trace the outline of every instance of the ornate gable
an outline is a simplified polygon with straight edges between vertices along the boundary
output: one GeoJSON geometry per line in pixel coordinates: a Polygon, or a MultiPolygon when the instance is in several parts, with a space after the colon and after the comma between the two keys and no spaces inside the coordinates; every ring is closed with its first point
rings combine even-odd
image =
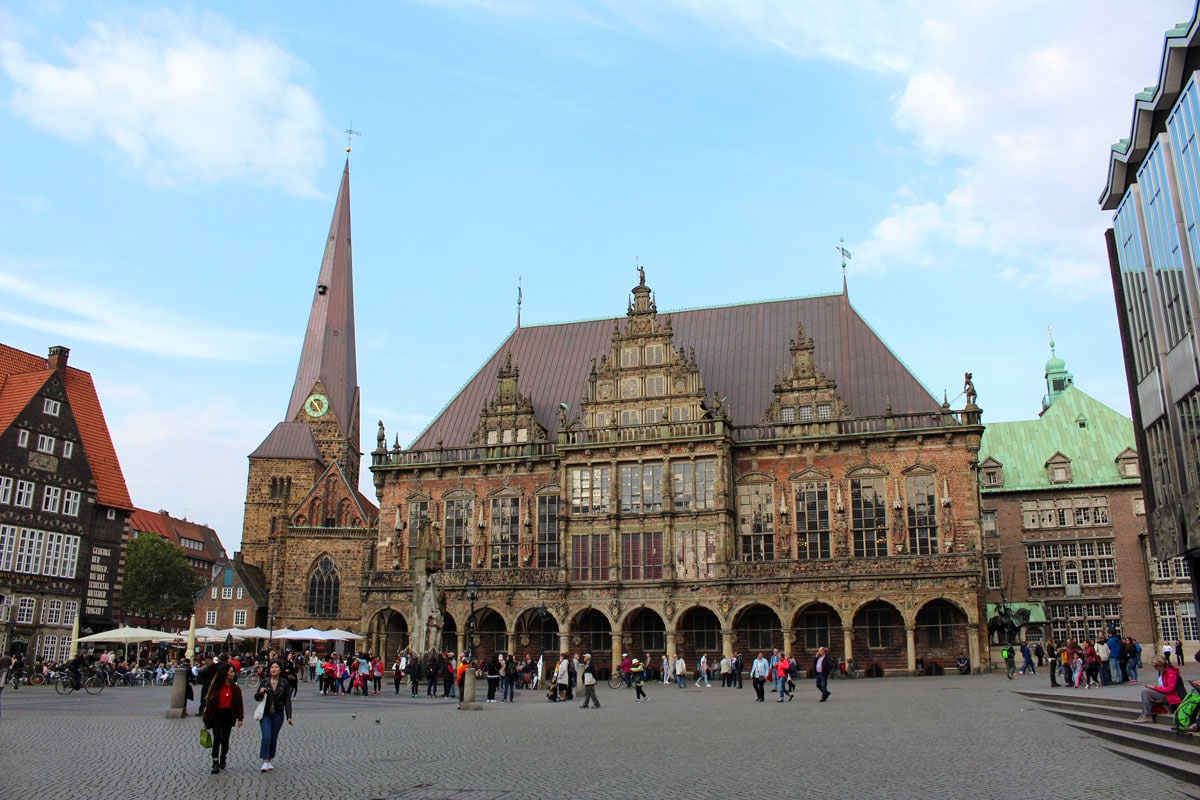
{"type": "Polygon", "coordinates": [[[804,335],[803,322],[797,323],[797,336],[790,341],[791,365],[789,373],[783,380],[777,380],[773,388],[773,399],[761,418],[762,422],[793,426],[794,433],[802,436],[829,435],[838,433],[838,418],[849,414],[848,405],[838,396],[836,382],[817,369],[814,360],[815,345],[812,338],[804,335]]]}
{"type": "Polygon", "coordinates": [[[709,409],[703,378],[696,364],[694,351],[676,350],[670,316],[660,322],[651,290],[645,283],[645,271],[639,267],[639,284],[633,288],[624,326],[614,319],[610,354],[601,357],[599,364],[593,361],[582,400],[583,426],[589,428],[622,428],[685,422],[724,415],[719,398],[709,409]]]}
{"type": "Polygon", "coordinates": [[[367,518],[368,513],[361,505],[357,494],[350,485],[340,467],[335,463],[330,465],[309,491],[292,510],[289,523],[291,527],[346,528],[363,528],[370,524],[367,518]]]}
{"type": "Polygon", "coordinates": [[[480,414],[479,424],[469,441],[475,445],[498,446],[524,444],[534,441],[545,441],[547,429],[537,421],[532,403],[526,395],[521,394],[518,387],[519,369],[513,364],[511,352],[507,355],[504,365],[497,371],[497,385],[495,394],[480,414]]]}

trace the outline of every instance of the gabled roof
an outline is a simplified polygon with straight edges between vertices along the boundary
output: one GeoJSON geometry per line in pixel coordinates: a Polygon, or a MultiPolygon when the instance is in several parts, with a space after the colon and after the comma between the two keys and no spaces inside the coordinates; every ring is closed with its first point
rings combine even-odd
{"type": "MultiPolygon", "coordinates": [[[[707,391],[720,394],[735,426],[758,424],[772,399],[772,385],[790,369],[789,341],[797,336],[797,324],[803,321],[805,335],[814,338],[816,367],[837,382],[837,390],[853,416],[883,415],[889,403],[895,413],[939,411],[940,404],[864,321],[843,293],[659,313],[659,319],[671,318],[675,347],[693,348],[707,391]]],[[[478,425],[480,411],[495,395],[497,374],[510,352],[520,371],[519,391],[531,399],[537,419],[547,430],[547,438],[553,442],[558,432],[558,404],[568,403],[571,417],[578,409],[593,360],[610,353],[614,319],[595,320],[516,328],[411,446],[415,449],[464,446],[478,425]]]]}
{"type": "Polygon", "coordinates": [[[351,497],[357,507],[359,517],[364,521],[364,527],[371,527],[378,518],[380,509],[355,487],[351,486],[338,462],[334,461],[325,470],[309,490],[293,507],[294,512],[303,509],[314,495],[323,493],[323,484],[327,475],[335,474],[346,491],[347,495],[351,497]]]}
{"type": "Polygon", "coordinates": [[[323,463],[324,460],[313,437],[311,427],[303,423],[283,422],[277,424],[265,440],[250,454],[250,458],[312,459],[323,463]]]}
{"type": "MultiPolygon", "coordinates": [[[[66,365],[63,369],[65,391],[78,429],[83,449],[97,487],[97,502],[103,506],[130,511],[134,509],[94,384],[90,373],[66,365]]],[[[6,429],[55,371],[48,367],[46,358],[0,344],[0,408],[4,409],[1,430],[6,429]],[[10,410],[24,398],[24,402],[15,412],[10,410]]]]}
{"type": "Polygon", "coordinates": [[[320,380],[330,403],[330,407],[345,432],[355,430],[353,418],[357,389],[352,263],[349,165],[347,160],[342,179],[314,295],[296,378],[284,421],[295,421],[314,385],[320,380]]]}
{"type": "Polygon", "coordinates": [[[1129,449],[1136,447],[1132,421],[1072,385],[1036,420],[989,423],[983,435],[979,454],[980,462],[992,457],[1003,465],[1003,487],[984,487],[985,492],[1027,491],[1033,489],[1067,489],[1092,486],[1139,485],[1140,479],[1121,476],[1116,459],[1129,449]],[[1046,468],[1047,462],[1060,453],[1070,460],[1072,482],[1051,484],[1046,468]],[[1086,427],[1080,427],[1079,417],[1086,419],[1086,427]]]}
{"type": "Polygon", "coordinates": [[[200,593],[203,594],[213,587],[220,587],[225,585],[225,570],[232,571],[254,603],[261,608],[267,607],[268,603],[267,583],[263,571],[252,565],[244,563],[239,552],[232,560],[228,561],[221,570],[217,570],[200,593]]]}
{"type": "Polygon", "coordinates": [[[182,538],[200,542],[205,546],[203,551],[185,548],[189,556],[204,556],[215,563],[227,560],[227,555],[221,542],[215,531],[207,526],[184,519],[175,518],[163,509],[156,512],[138,508],[134,512],[130,520],[131,529],[140,532],[153,533],[177,545],[182,545],[182,538]]]}
{"type": "Polygon", "coordinates": [[[1156,85],[1136,94],[1130,136],[1115,143],[1111,148],[1107,181],[1099,200],[1102,210],[1113,210],[1118,207],[1128,188],[1135,180],[1136,173],[1158,133],[1165,129],[1165,117],[1159,113],[1172,107],[1192,73],[1186,66],[1188,59],[1197,57],[1194,51],[1200,48],[1200,15],[1194,11],[1191,20],[1177,25],[1165,33],[1159,79],[1156,85]]]}

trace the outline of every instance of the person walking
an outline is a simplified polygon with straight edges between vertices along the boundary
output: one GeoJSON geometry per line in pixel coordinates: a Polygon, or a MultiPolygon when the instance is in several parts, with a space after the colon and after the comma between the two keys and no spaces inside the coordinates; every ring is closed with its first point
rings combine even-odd
{"type": "Polygon", "coordinates": [[[1036,669],[1034,666],[1032,652],[1027,641],[1022,641],[1020,648],[1020,652],[1022,659],[1022,665],[1019,672],[1023,675],[1028,674],[1032,674],[1036,675],[1036,669]]]}
{"type": "Polygon", "coordinates": [[[674,670],[678,687],[685,690],[687,681],[686,674],[686,665],[684,657],[681,652],[675,659],[674,670]]]}
{"type": "Polygon", "coordinates": [[[1174,653],[1177,666],[1181,668],[1184,664],[1183,644],[1181,640],[1176,639],[1174,643],[1174,653]]]}
{"type": "Polygon", "coordinates": [[[501,702],[513,703],[515,699],[515,688],[518,677],[518,669],[515,657],[511,654],[502,659],[502,665],[501,669],[502,679],[502,693],[501,702]]]}
{"type": "Polygon", "coordinates": [[[752,681],[752,685],[756,696],[755,702],[765,702],[765,683],[770,674],[770,667],[769,663],[761,651],[752,663],[750,674],[752,681]]]}
{"type": "Polygon", "coordinates": [[[594,702],[596,709],[601,707],[595,692],[596,680],[595,669],[591,659],[591,653],[585,653],[583,660],[582,671],[583,673],[582,680],[585,692],[584,704],[580,708],[585,709],[589,708],[589,704],[594,702]]]}
{"type": "Polygon", "coordinates": [[[278,661],[270,661],[266,674],[260,683],[254,695],[255,702],[265,701],[260,723],[262,739],[260,747],[261,771],[266,772],[274,769],[273,761],[276,756],[278,737],[285,718],[288,725],[293,725],[293,718],[290,686],[282,673],[282,669],[278,661]]]}
{"type": "Polygon", "coordinates": [[[236,669],[230,664],[210,682],[203,722],[205,728],[211,731],[212,739],[212,759],[211,774],[217,774],[226,767],[230,735],[233,727],[242,727],[244,715],[243,696],[240,688],[236,683],[236,669]]]}
{"type": "Polygon", "coordinates": [[[661,663],[661,673],[662,671],[661,681],[664,685],[671,681],[672,676],[671,675],[670,663],[668,655],[664,653],[661,663]]]}
{"type": "Polygon", "coordinates": [[[1012,680],[1016,669],[1014,650],[1012,644],[1005,644],[1001,651],[1001,655],[1006,667],[1006,675],[1007,679],[1012,680]]]}
{"type": "Polygon", "coordinates": [[[835,661],[827,652],[826,648],[822,646],[818,648],[813,667],[817,688],[821,693],[821,698],[819,702],[826,702],[831,693],[828,689],[828,682],[829,676],[835,667],[835,661]]]}
{"type": "Polygon", "coordinates": [[[775,668],[779,694],[777,702],[783,703],[785,696],[789,702],[793,697],[789,689],[789,677],[790,665],[789,660],[785,657],[781,657],[776,664],[775,668]]]}
{"type": "Polygon", "coordinates": [[[644,688],[645,676],[645,666],[636,657],[631,664],[631,672],[632,684],[636,692],[635,703],[648,701],[644,688]]]}
{"type": "Polygon", "coordinates": [[[555,684],[557,691],[556,700],[565,700],[569,699],[569,688],[570,678],[569,673],[570,667],[568,659],[566,654],[562,654],[560,662],[555,674],[555,684]]]}
{"type": "Polygon", "coordinates": [[[701,657],[697,667],[697,678],[694,685],[698,688],[701,680],[703,680],[707,688],[711,688],[708,677],[708,665],[707,654],[703,654],[701,657]]]}

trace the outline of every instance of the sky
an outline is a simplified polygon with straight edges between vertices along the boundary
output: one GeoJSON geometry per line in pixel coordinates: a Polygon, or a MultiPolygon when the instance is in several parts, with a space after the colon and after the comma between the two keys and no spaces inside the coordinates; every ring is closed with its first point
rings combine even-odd
{"type": "MultiPolygon", "coordinates": [[[[933,394],[961,407],[962,374],[972,372],[985,422],[1036,418],[1044,391],[1049,329],[1079,388],[1126,415],[1129,409],[1103,234],[1112,217],[1098,208],[1112,143],[1129,134],[1134,94],[1157,81],[1165,30],[1192,17],[1193,0],[795,2],[791,0],[420,0],[336,5],[308,2],[170,4],[17,0],[0,7],[0,135],[7,153],[0,190],[0,342],[37,354],[61,344],[95,380],[133,502],[213,526],[230,552],[239,549],[248,457],[286,412],[350,130],[355,297],[364,454],[374,448],[377,420],[406,447],[515,328],[519,284],[524,325],[623,316],[639,263],[662,311],[838,292],[842,287],[839,242],[852,254],[845,273],[851,304],[933,394]]],[[[375,497],[365,460],[361,490],[375,497]]]]}

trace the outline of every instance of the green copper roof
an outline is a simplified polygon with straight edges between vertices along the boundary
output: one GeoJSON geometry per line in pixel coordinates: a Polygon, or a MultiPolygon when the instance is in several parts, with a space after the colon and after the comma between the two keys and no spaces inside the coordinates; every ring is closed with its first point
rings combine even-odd
{"type": "Polygon", "coordinates": [[[1133,427],[1131,420],[1091,397],[1071,384],[1037,420],[989,423],[982,438],[979,457],[981,463],[990,457],[1002,465],[1004,486],[993,489],[985,488],[985,492],[1130,484],[1138,484],[1140,478],[1122,478],[1115,458],[1125,451],[1136,449],[1133,427]],[[1070,459],[1073,480],[1069,483],[1050,484],[1045,464],[1058,452],[1070,459]]]}

